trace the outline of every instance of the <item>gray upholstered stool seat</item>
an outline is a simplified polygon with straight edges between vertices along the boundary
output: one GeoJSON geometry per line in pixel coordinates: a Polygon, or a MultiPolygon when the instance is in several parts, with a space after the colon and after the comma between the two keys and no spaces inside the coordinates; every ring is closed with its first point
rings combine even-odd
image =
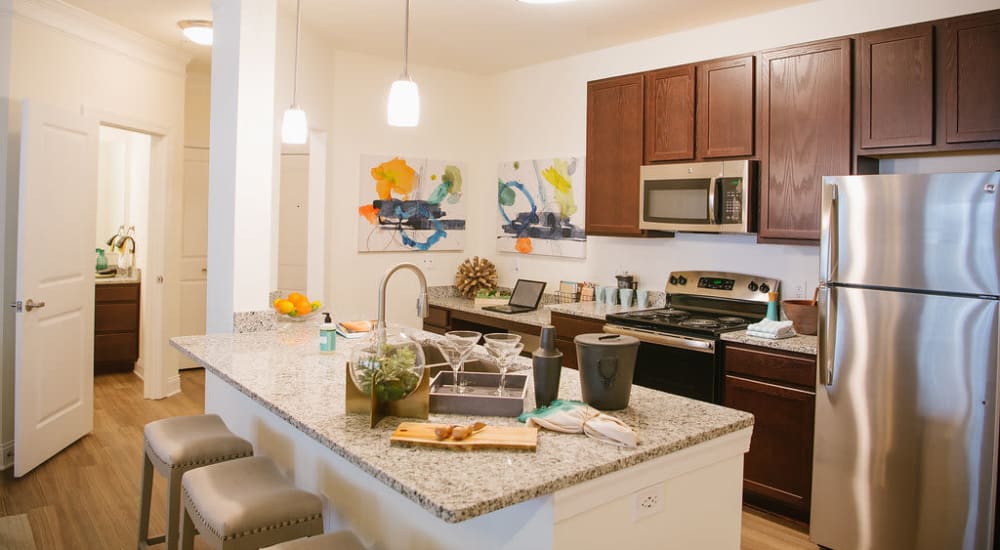
{"type": "Polygon", "coordinates": [[[179,532],[181,480],[184,472],[202,466],[236,458],[251,456],[253,452],[251,443],[233,434],[218,415],[198,415],[168,418],[148,423],[144,429],[144,464],[143,468],[138,545],[140,549],[152,544],[157,544],[165,541],[167,550],[176,550],[179,539],[179,532]],[[154,467],[168,480],[167,529],[165,536],[148,538],[151,493],[153,484],[152,473],[154,467]]]}
{"type": "Polygon", "coordinates": [[[347,530],[344,530],[311,537],[298,539],[268,547],[261,550],[365,550],[365,548],[352,532],[347,530]]]}
{"type": "Polygon", "coordinates": [[[183,520],[181,549],[188,550],[192,549],[195,529],[211,547],[221,550],[254,549],[298,538],[322,533],[322,503],[318,496],[297,488],[282,474],[271,460],[265,457],[247,457],[192,470],[184,474],[182,482],[183,520]]]}

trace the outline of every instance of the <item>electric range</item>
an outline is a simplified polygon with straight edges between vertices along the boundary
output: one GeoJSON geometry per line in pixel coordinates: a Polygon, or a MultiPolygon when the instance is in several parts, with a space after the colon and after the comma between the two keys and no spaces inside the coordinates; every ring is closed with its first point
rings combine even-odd
{"type": "Polygon", "coordinates": [[[763,318],[766,314],[769,292],[778,292],[780,283],[775,279],[745,274],[703,271],[671,272],[666,285],[666,307],[607,315],[604,331],[636,337],[640,344],[633,383],[654,389],[716,403],[722,403],[723,369],[721,355],[716,353],[721,334],[741,329],[763,318]]]}

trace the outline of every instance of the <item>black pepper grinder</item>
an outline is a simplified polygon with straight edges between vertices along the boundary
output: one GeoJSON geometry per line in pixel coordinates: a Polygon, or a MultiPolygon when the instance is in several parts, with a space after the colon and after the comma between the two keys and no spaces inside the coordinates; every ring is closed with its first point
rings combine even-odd
{"type": "Polygon", "coordinates": [[[534,391],[536,407],[547,406],[558,397],[558,393],[562,359],[563,353],[556,348],[555,344],[556,328],[552,325],[544,325],[541,330],[540,341],[540,347],[532,352],[532,356],[534,391]]]}

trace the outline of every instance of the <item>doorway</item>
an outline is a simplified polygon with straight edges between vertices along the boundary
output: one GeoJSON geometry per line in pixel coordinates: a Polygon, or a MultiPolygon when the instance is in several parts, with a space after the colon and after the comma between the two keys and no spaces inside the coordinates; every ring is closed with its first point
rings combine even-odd
{"type": "Polygon", "coordinates": [[[149,201],[152,137],[147,134],[101,125],[99,133],[98,188],[95,212],[97,221],[95,271],[95,307],[94,374],[99,375],[117,372],[135,372],[140,378],[144,376],[142,327],[148,323],[142,314],[145,286],[142,275],[146,272],[149,243],[149,201]]]}

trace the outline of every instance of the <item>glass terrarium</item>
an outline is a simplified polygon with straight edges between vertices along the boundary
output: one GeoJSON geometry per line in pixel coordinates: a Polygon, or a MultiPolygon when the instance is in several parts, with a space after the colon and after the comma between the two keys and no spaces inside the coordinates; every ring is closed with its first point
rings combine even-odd
{"type": "Polygon", "coordinates": [[[422,346],[399,332],[390,331],[389,336],[375,334],[352,353],[348,369],[351,382],[347,384],[347,413],[370,413],[373,428],[383,416],[427,418],[429,411],[429,383],[425,371],[425,357],[422,346]]]}

